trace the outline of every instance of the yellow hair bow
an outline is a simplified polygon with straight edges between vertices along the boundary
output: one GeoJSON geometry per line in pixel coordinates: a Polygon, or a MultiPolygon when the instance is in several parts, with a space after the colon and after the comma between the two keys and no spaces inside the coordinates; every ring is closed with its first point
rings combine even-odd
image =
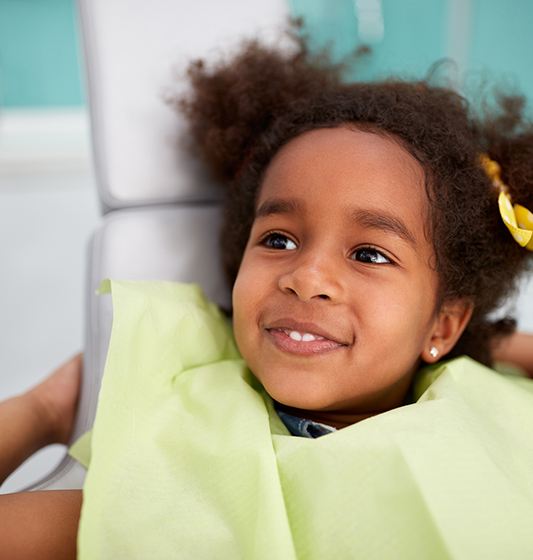
{"type": "Polygon", "coordinates": [[[501,180],[501,170],[500,165],[486,154],[480,155],[480,162],[487,175],[491,180],[494,186],[500,191],[498,202],[501,217],[504,223],[511,233],[516,242],[521,246],[533,252],[533,213],[523,206],[516,204],[512,204],[507,185],[501,180]]]}

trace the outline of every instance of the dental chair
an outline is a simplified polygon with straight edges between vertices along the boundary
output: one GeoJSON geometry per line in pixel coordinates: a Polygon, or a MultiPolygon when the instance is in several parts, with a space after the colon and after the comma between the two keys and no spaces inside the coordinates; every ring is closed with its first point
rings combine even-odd
{"type": "MultiPolygon", "coordinates": [[[[186,2],[182,0],[78,0],[79,18],[83,40],[95,173],[102,214],[102,224],[93,236],[89,246],[86,287],[86,324],[83,380],[78,411],[70,445],[91,428],[93,424],[112,322],[112,308],[109,296],[97,296],[96,292],[102,279],[168,280],[200,283],[209,298],[228,308],[230,295],[219,266],[218,245],[221,191],[186,147],[185,122],[164,100],[185,90],[186,81],[184,75],[188,62],[199,57],[208,59],[236,45],[240,37],[260,36],[277,40],[288,16],[288,8],[284,0],[239,0],[186,2]]],[[[58,466],[46,476],[22,490],[69,489],[82,488],[86,470],[66,454],[58,466]]]]}

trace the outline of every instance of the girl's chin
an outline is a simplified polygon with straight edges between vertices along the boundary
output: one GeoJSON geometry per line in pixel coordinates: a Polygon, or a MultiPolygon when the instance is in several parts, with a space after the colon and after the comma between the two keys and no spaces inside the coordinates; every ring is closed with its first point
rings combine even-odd
{"type": "Polygon", "coordinates": [[[322,411],[335,410],[336,406],[336,402],[333,396],[312,387],[309,385],[302,387],[286,386],[267,382],[261,382],[272,399],[282,405],[304,411],[322,411]]]}

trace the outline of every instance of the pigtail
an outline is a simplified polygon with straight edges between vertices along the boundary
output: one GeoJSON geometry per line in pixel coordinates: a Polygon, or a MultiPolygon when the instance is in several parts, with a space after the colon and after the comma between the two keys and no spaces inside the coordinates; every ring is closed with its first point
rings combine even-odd
{"type": "Polygon", "coordinates": [[[313,56],[293,27],[288,33],[289,45],[284,50],[266,47],[255,40],[245,41],[234,58],[211,64],[199,59],[189,67],[188,74],[191,86],[189,94],[174,102],[189,121],[192,140],[197,150],[216,178],[224,183],[232,182],[249,159],[257,141],[272,125],[277,117],[300,100],[305,100],[312,91],[332,89],[340,83],[343,65],[331,63],[326,52],[313,56]]]}
{"type": "MultiPolygon", "coordinates": [[[[485,258],[486,262],[495,269],[493,273],[480,276],[484,283],[484,293],[493,294],[492,300],[478,298],[473,316],[467,328],[451,353],[449,357],[467,354],[485,364],[493,365],[492,351],[501,339],[513,333],[516,329],[516,321],[511,315],[494,319],[494,307],[502,304],[518,291],[517,281],[531,268],[533,252],[521,247],[513,238],[500,216],[497,202],[499,191],[488,176],[483,177],[486,187],[486,196],[492,215],[486,220],[492,232],[493,259],[485,258]]],[[[489,110],[484,118],[473,122],[473,135],[479,143],[479,153],[483,153],[500,165],[501,178],[513,202],[533,210],[533,124],[525,116],[525,98],[518,96],[507,96],[499,95],[497,99],[497,106],[489,110]]]]}
{"type": "Polygon", "coordinates": [[[525,116],[525,98],[520,96],[507,96],[499,95],[498,100],[498,108],[493,116],[486,119],[480,128],[481,140],[489,157],[498,162],[501,168],[502,179],[507,186],[513,202],[520,204],[529,208],[533,208],[533,124],[525,116]]]}

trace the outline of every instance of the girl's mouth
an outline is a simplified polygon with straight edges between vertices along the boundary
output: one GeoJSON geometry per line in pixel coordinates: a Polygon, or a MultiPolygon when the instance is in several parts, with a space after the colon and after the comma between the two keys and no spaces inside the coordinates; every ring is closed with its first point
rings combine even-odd
{"type": "Polygon", "coordinates": [[[277,348],[285,352],[301,355],[313,355],[328,352],[346,347],[347,345],[313,332],[309,332],[286,327],[273,327],[271,328],[266,328],[269,338],[277,348]]]}

